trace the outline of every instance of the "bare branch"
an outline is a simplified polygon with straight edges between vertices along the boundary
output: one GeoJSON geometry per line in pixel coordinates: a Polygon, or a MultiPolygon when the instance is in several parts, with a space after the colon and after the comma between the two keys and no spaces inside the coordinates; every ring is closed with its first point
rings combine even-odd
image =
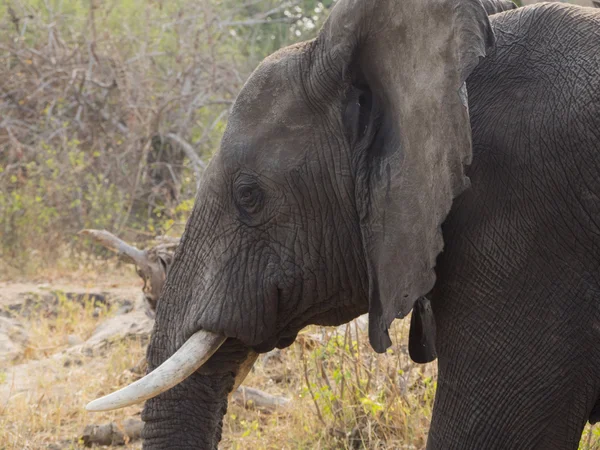
{"type": "Polygon", "coordinates": [[[196,183],[199,184],[201,177],[201,173],[206,169],[206,165],[199,157],[194,149],[191,144],[190,144],[178,135],[174,133],[169,133],[165,136],[170,139],[181,147],[192,164],[193,169],[196,177],[196,183]]]}
{"type": "Polygon", "coordinates": [[[147,257],[146,252],[140,250],[135,247],[128,244],[111,233],[105,230],[100,230],[84,229],[79,232],[78,235],[89,236],[97,242],[118,254],[119,258],[126,262],[142,266],[146,266],[149,262],[147,257]]]}
{"type": "Polygon", "coordinates": [[[251,19],[243,21],[226,21],[219,24],[221,27],[236,26],[253,26],[266,24],[281,23],[289,23],[289,24],[293,23],[297,20],[296,16],[291,18],[269,19],[251,19]]]}
{"type": "MultiPolygon", "coordinates": [[[[177,8],[155,15],[154,7],[146,6],[139,14],[153,19],[137,26],[138,12],[132,17],[123,17],[119,27],[108,31],[107,26],[115,18],[112,3],[89,1],[83,3],[85,9],[74,12],[58,3],[42,1],[42,14],[38,14],[23,2],[12,2],[0,25],[4,33],[0,40],[0,166],[20,165],[19,173],[0,176],[0,191],[23,190],[19,195],[34,195],[34,177],[51,180],[43,205],[60,212],[47,228],[60,242],[49,244],[52,249],[63,243],[72,244],[70,237],[82,228],[100,223],[117,234],[136,221],[136,226],[145,220],[161,227],[171,221],[180,224],[185,213],[175,207],[183,200],[191,198],[207,164],[203,156],[212,150],[235,97],[249,74],[271,46],[267,39],[260,41],[257,36],[269,37],[271,30],[261,25],[285,23],[298,19],[297,11],[285,12],[301,0],[266,1],[262,0],[242,0],[238,2],[185,2],[177,8]],[[169,145],[152,145],[156,136],[162,136],[169,145]],[[239,34],[226,32],[231,26],[237,27],[239,34]],[[186,175],[193,170],[193,183],[186,175]]],[[[0,216],[0,245],[9,245],[16,253],[26,255],[26,248],[43,248],[49,240],[26,226],[16,226],[14,218],[24,212],[17,211],[0,216]]],[[[24,213],[33,217],[39,212],[33,208],[24,213]]],[[[284,37],[286,25],[277,26],[284,37]]]]}

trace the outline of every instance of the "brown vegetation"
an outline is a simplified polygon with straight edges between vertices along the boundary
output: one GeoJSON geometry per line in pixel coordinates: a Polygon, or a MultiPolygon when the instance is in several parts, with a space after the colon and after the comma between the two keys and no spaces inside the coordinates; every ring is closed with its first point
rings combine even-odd
{"type": "Polygon", "coordinates": [[[30,273],[51,263],[71,249],[72,236],[81,228],[104,228],[137,239],[169,230],[186,216],[205,163],[217,147],[231,104],[250,71],[263,56],[295,35],[289,25],[302,17],[293,4],[268,0],[241,2],[213,0],[178,4],[136,1],[71,3],[19,0],[0,4],[0,231],[1,269],[30,273]]]}

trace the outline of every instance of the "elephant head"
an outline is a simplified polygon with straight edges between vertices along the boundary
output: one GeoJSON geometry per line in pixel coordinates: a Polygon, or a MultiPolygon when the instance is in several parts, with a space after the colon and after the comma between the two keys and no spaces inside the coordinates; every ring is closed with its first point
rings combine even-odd
{"type": "Polygon", "coordinates": [[[471,162],[471,140],[465,80],[495,40],[481,0],[339,0],[316,39],[282,49],[264,60],[249,78],[234,105],[219,151],[213,158],[198,190],[195,206],[175,256],[158,306],[154,334],[148,350],[149,367],[157,370],[124,391],[92,403],[90,409],[110,409],[158,395],[147,402],[144,411],[146,448],[216,448],[229,393],[247,370],[256,353],[291,344],[299,330],[309,324],[338,325],[369,311],[369,338],[373,349],[382,353],[391,343],[387,330],[394,318],[407,316],[416,300],[430,290],[435,282],[434,265],[443,245],[440,227],[455,198],[469,185],[463,168],[471,162]]]}

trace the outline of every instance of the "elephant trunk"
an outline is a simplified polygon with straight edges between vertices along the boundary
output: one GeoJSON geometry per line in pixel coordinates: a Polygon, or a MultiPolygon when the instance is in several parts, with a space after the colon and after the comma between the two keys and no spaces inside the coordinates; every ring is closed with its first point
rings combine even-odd
{"type": "MultiPolygon", "coordinates": [[[[146,401],[142,416],[145,425],[143,431],[144,449],[217,449],[221,436],[223,418],[227,410],[228,396],[245,375],[256,358],[256,354],[235,339],[228,339],[204,365],[181,382],[173,387],[146,401]]],[[[148,351],[150,367],[162,358],[153,356],[161,353],[161,344],[154,339],[148,351]]]]}
{"type": "Polygon", "coordinates": [[[142,435],[144,439],[143,449],[197,449],[216,450],[221,439],[222,427],[222,421],[227,409],[228,393],[234,388],[234,374],[230,372],[220,374],[204,375],[196,373],[175,387],[146,402],[142,415],[142,419],[145,423],[142,435]]]}

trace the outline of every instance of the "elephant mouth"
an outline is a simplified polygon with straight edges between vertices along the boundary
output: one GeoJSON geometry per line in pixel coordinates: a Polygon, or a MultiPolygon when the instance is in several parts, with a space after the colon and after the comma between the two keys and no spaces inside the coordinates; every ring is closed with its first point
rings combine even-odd
{"type": "MultiPolygon", "coordinates": [[[[119,390],[86,404],[87,411],[107,411],[121,408],[142,402],[155,397],[182,382],[201,368],[219,349],[229,339],[222,333],[217,333],[201,329],[192,334],[174,354],[146,376],[119,390]]],[[[252,354],[256,355],[267,352],[276,347],[284,348],[292,344],[297,336],[297,331],[285,329],[280,332],[274,334],[257,345],[245,345],[253,350],[252,354]]],[[[277,289],[277,303],[281,301],[282,291],[277,289]]],[[[242,381],[236,379],[236,383],[242,381]]],[[[255,361],[251,360],[250,365],[255,361]]]]}

